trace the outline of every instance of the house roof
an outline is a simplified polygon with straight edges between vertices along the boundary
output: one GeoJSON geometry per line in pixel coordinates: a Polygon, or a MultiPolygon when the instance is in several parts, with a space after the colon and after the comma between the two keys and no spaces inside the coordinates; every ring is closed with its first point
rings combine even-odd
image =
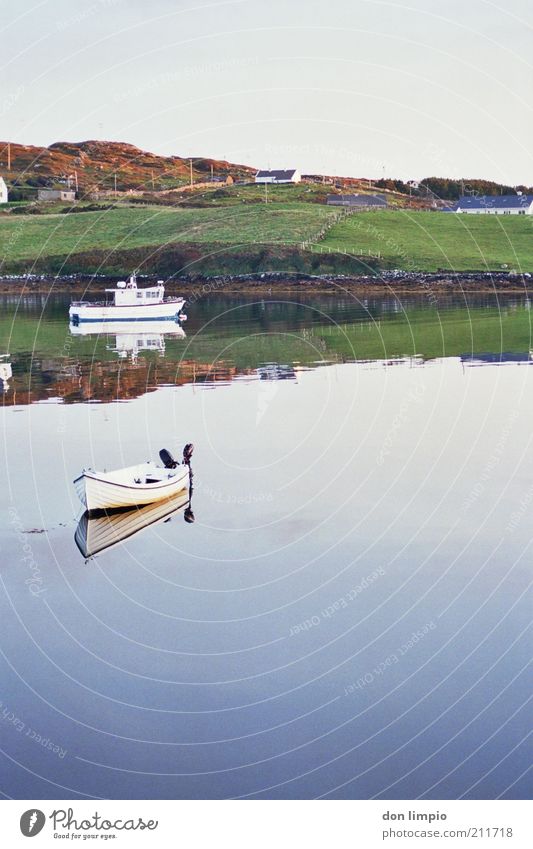
{"type": "Polygon", "coordinates": [[[256,178],[261,177],[274,177],[277,179],[287,180],[292,178],[298,169],[291,169],[285,170],[281,170],[261,170],[256,173],[256,178]]]}
{"type": "Polygon", "coordinates": [[[513,209],[527,207],[533,203],[533,195],[524,195],[479,196],[475,197],[468,196],[460,198],[455,205],[455,209],[513,209]]]}
{"type": "Polygon", "coordinates": [[[329,194],[327,197],[327,203],[334,203],[358,206],[387,206],[387,199],[380,195],[351,194],[347,195],[343,194],[339,195],[335,194],[329,194]]]}

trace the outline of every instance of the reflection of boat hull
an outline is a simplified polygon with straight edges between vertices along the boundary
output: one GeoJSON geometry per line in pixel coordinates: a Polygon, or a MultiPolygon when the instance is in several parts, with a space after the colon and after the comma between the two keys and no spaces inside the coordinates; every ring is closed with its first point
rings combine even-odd
{"type": "Polygon", "coordinates": [[[185,303],[184,298],[177,298],[157,303],[115,305],[95,304],[79,302],[71,304],[69,311],[69,317],[72,324],[104,322],[119,322],[126,321],[130,322],[163,321],[175,321],[179,318],[179,314],[185,303]]]}
{"type": "Polygon", "coordinates": [[[175,513],[188,505],[189,501],[189,491],[185,490],[178,495],[155,504],[93,518],[86,511],[78,523],[75,534],[75,541],[83,557],[87,558],[114,546],[138,533],[149,526],[165,521],[175,513]]]}
{"type": "Polygon", "coordinates": [[[0,384],[4,391],[7,391],[9,388],[9,381],[12,377],[12,368],[11,363],[7,362],[0,362],[0,384]]]}
{"type": "Polygon", "coordinates": [[[150,504],[172,497],[190,485],[190,474],[188,465],[180,465],[171,470],[163,469],[150,463],[140,465],[108,473],[86,470],[73,482],[80,499],[89,512],[126,508],[150,504]]]}
{"type": "Polygon", "coordinates": [[[173,320],[165,319],[156,319],[144,320],[138,326],[135,320],[121,321],[110,320],[90,322],[84,322],[80,324],[70,323],[70,334],[77,336],[83,336],[95,334],[128,335],[144,336],[146,334],[163,334],[180,338],[185,338],[185,332],[179,322],[174,316],[173,320]]]}

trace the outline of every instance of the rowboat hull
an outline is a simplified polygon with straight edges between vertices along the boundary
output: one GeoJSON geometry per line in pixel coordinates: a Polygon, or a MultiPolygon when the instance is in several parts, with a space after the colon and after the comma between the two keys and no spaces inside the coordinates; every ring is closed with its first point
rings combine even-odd
{"type": "Polygon", "coordinates": [[[84,302],[75,302],[70,305],[69,312],[70,323],[76,325],[82,323],[136,321],[140,322],[153,321],[176,321],[185,303],[185,299],[181,298],[164,300],[160,303],[149,303],[125,305],[103,304],[84,302]]]}
{"type": "MultiPolygon", "coordinates": [[[[99,511],[120,509],[150,504],[170,498],[190,486],[190,477],[189,466],[181,465],[165,474],[162,479],[151,483],[147,482],[146,470],[150,468],[150,464],[145,464],[140,467],[132,467],[129,471],[132,478],[118,482],[113,477],[114,473],[101,473],[86,469],[74,482],[75,488],[82,503],[90,513],[99,511]]],[[[154,472],[162,472],[158,467],[153,467],[154,472]]]]}

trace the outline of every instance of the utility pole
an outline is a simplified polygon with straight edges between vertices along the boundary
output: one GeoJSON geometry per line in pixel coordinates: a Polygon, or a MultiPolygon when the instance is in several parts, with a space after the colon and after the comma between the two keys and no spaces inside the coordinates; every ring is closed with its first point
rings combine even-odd
{"type": "Polygon", "coordinates": [[[75,185],[76,189],[76,193],[78,193],[78,179],[77,170],[74,171],[75,185]]]}
{"type": "Polygon", "coordinates": [[[152,190],[154,190],[154,172],[152,168],[151,173],[151,178],[152,190]]]}
{"type": "Polygon", "coordinates": [[[7,168],[9,172],[11,169],[11,159],[10,146],[10,142],[8,142],[7,151],[7,157],[8,155],[7,164],[7,168]]]}
{"type": "Polygon", "coordinates": [[[192,188],[193,184],[193,161],[191,157],[190,162],[190,185],[192,188]]]}
{"type": "Polygon", "coordinates": [[[116,197],[117,191],[117,176],[115,172],[114,177],[114,193],[116,197]]]}
{"type": "Polygon", "coordinates": [[[269,203],[268,202],[268,184],[265,180],[265,204],[269,203]]]}
{"type": "Polygon", "coordinates": [[[213,182],[214,178],[213,168],[213,164],[211,162],[211,182],[213,182]]]}

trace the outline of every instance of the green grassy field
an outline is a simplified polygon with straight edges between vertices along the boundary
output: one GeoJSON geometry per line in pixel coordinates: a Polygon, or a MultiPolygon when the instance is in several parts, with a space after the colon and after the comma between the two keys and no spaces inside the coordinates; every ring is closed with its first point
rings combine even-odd
{"type": "Polygon", "coordinates": [[[103,211],[66,214],[5,216],[0,221],[0,261],[5,269],[18,260],[31,260],[46,255],[54,256],[80,253],[97,249],[115,250],[172,243],[217,243],[237,245],[254,243],[279,244],[296,244],[310,237],[338,213],[323,205],[296,203],[270,204],[207,209],[186,209],[162,207],[128,207],[108,209],[103,211]]]}
{"type": "Polygon", "coordinates": [[[527,216],[456,215],[437,212],[423,212],[404,210],[357,213],[344,219],[329,230],[325,238],[314,249],[346,252],[358,255],[369,253],[381,257],[383,267],[409,270],[434,271],[441,269],[462,271],[475,270],[501,270],[504,266],[524,272],[533,272],[533,220],[527,216]]]}
{"type": "MultiPolygon", "coordinates": [[[[0,215],[0,273],[38,268],[40,272],[95,271],[123,274],[181,246],[189,251],[194,247],[200,257],[214,253],[215,259],[204,269],[206,274],[247,272],[251,270],[284,270],[296,273],[323,272],[319,255],[340,273],[358,274],[363,266],[350,257],[379,257],[378,266],[384,269],[397,268],[409,271],[496,271],[511,269],[521,272],[533,272],[533,220],[528,216],[473,216],[405,210],[356,213],[339,219],[339,211],[321,204],[294,201],[283,203],[237,203],[206,208],[122,205],[112,208],[67,214],[0,215]],[[300,249],[300,245],[331,224],[324,237],[308,249],[300,249]],[[231,249],[234,255],[223,266],[223,253],[231,249]],[[293,255],[284,266],[288,250],[293,250],[293,255]]],[[[171,272],[189,264],[187,256],[181,262],[170,256],[171,272]]],[[[167,273],[167,266],[161,266],[161,273],[167,273]]],[[[195,269],[202,270],[195,258],[195,269]]]]}

